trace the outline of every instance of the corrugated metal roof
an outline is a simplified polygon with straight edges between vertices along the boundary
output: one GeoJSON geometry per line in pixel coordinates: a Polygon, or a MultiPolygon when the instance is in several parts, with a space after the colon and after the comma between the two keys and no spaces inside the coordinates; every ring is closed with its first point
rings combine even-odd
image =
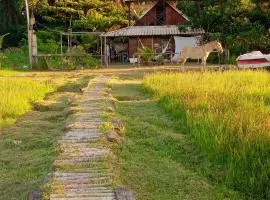
{"type": "Polygon", "coordinates": [[[166,26],[130,26],[125,28],[110,32],[105,33],[100,36],[107,37],[118,37],[137,36],[163,36],[188,35],[200,35],[205,33],[206,32],[202,29],[189,29],[186,31],[181,31],[179,30],[179,26],[173,25],[170,25],[166,26]]]}

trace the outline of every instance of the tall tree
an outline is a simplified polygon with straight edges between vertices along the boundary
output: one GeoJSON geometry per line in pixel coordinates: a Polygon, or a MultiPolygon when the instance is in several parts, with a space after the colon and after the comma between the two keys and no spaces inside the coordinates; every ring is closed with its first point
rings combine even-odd
{"type": "Polygon", "coordinates": [[[128,22],[127,18],[127,14],[125,9],[122,4],[122,2],[118,0],[114,1],[92,0],[44,0],[36,2],[34,5],[36,15],[39,21],[46,24],[52,24],[54,27],[61,26],[69,27],[71,21],[74,29],[79,30],[89,31],[102,30],[107,30],[111,28],[117,27],[126,26],[128,22]]]}
{"type": "Polygon", "coordinates": [[[21,16],[23,6],[22,2],[17,0],[0,0],[0,18],[1,30],[2,32],[6,32],[12,28],[12,27],[16,26],[22,22],[21,19],[20,14],[21,16]]]}

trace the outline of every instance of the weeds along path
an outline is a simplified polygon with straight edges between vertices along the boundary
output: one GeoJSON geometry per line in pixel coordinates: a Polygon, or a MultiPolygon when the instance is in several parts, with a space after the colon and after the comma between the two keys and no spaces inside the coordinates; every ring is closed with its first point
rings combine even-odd
{"type": "Polygon", "coordinates": [[[59,142],[60,148],[60,153],[54,163],[54,169],[51,186],[50,193],[47,197],[51,200],[65,200],[69,199],[92,200],[112,200],[116,198],[112,186],[112,178],[109,165],[109,160],[110,150],[104,146],[102,141],[103,135],[98,128],[101,124],[102,104],[103,97],[102,95],[106,79],[106,77],[99,77],[84,90],[83,99],[77,104],[78,113],[74,114],[72,122],[67,125],[67,131],[63,137],[59,142]]]}

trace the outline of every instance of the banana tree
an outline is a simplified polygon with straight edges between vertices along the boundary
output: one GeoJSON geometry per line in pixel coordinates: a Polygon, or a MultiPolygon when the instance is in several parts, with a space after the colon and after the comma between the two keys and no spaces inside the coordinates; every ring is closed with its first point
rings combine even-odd
{"type": "Polygon", "coordinates": [[[3,35],[0,35],[0,49],[2,49],[3,41],[6,36],[10,34],[8,33],[7,33],[3,35]]]}

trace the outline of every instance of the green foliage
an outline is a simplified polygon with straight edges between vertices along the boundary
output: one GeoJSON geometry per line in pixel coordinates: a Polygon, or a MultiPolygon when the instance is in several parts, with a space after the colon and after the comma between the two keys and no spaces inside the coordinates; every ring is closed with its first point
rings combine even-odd
{"type": "Polygon", "coordinates": [[[1,0],[0,3],[0,26],[1,28],[0,33],[5,32],[10,32],[10,30],[17,26],[24,20],[21,14],[24,8],[24,1],[22,0],[1,0]]]}
{"type": "Polygon", "coordinates": [[[9,35],[9,33],[7,33],[5,34],[0,36],[0,49],[2,49],[3,45],[3,43],[5,36],[9,35]]]}
{"type": "Polygon", "coordinates": [[[6,58],[6,57],[1,51],[0,54],[0,69],[1,69],[4,62],[6,58]]]}
{"type": "Polygon", "coordinates": [[[99,60],[95,58],[90,55],[88,55],[87,60],[87,66],[86,64],[85,68],[98,68],[100,65],[100,61],[99,60]]]}
{"type": "Polygon", "coordinates": [[[28,65],[28,49],[26,46],[22,46],[21,48],[9,48],[4,51],[4,58],[2,61],[2,68],[9,69],[26,70],[28,65]]]}
{"type": "Polygon", "coordinates": [[[73,25],[73,29],[76,30],[91,31],[100,30],[100,31],[109,29],[115,25],[125,26],[128,24],[126,12],[124,8],[116,1],[108,1],[108,2],[100,0],[88,1],[84,1],[80,0],[78,1],[72,0],[67,2],[63,0],[51,3],[47,0],[43,0],[45,1],[37,2],[34,6],[36,9],[36,13],[42,21],[49,24],[59,27],[59,24],[63,25],[67,28],[71,20],[73,25]]]}
{"type": "Polygon", "coordinates": [[[82,45],[83,47],[86,52],[88,52],[88,51],[93,49],[97,46],[99,42],[99,38],[97,36],[89,35],[83,35],[82,37],[81,35],[82,45]]]}
{"type": "MultiPolygon", "coordinates": [[[[98,60],[94,58],[91,54],[87,54],[83,46],[74,46],[67,55],[62,56],[58,54],[59,55],[53,55],[49,57],[39,57],[35,69],[40,70],[44,70],[48,69],[53,70],[70,70],[88,68],[98,68],[100,64],[98,60]]],[[[53,46],[55,45],[54,41],[53,43],[52,42],[53,46]]]]}
{"type": "Polygon", "coordinates": [[[50,39],[48,40],[39,42],[38,45],[38,52],[42,54],[58,54],[62,51],[61,50],[60,42],[56,42],[55,40],[50,39]]]}
{"type": "Polygon", "coordinates": [[[153,58],[153,50],[151,48],[145,47],[147,48],[139,49],[138,51],[140,55],[141,53],[141,57],[143,61],[147,63],[151,61],[153,58]]]}
{"type": "Polygon", "coordinates": [[[82,46],[76,46],[71,49],[70,54],[75,56],[70,58],[70,61],[75,68],[85,68],[98,67],[99,63],[97,60],[90,55],[87,54],[82,46]],[[77,56],[79,57],[76,57],[77,56]]]}
{"type": "Polygon", "coordinates": [[[209,159],[223,165],[226,169],[226,173],[223,181],[230,186],[258,199],[269,199],[270,195],[269,180],[270,174],[269,155],[270,151],[269,126],[269,92],[270,79],[268,72],[237,72],[236,71],[223,73],[202,73],[170,74],[157,74],[146,77],[144,81],[145,86],[156,94],[160,99],[161,105],[175,116],[179,121],[183,130],[191,134],[197,144],[209,157],[209,159]]]}
{"type": "MultiPolygon", "coordinates": [[[[36,27],[38,31],[49,30],[67,31],[71,23],[72,25],[73,31],[102,31],[128,26],[128,16],[126,10],[119,1],[87,0],[68,0],[70,1],[62,0],[55,1],[47,0],[43,0],[39,1],[35,0],[29,0],[31,10],[32,10],[36,18],[36,27]]],[[[24,0],[2,0],[0,3],[0,28],[1,26],[0,34],[10,32],[11,34],[6,42],[5,46],[18,46],[22,38],[26,38],[27,34],[26,27],[26,17],[24,0]]],[[[50,39],[57,34],[60,35],[57,32],[51,33],[47,35],[50,39]]],[[[40,34],[45,36],[45,33],[40,34]]],[[[54,40],[58,40],[54,38],[54,40]]]]}

